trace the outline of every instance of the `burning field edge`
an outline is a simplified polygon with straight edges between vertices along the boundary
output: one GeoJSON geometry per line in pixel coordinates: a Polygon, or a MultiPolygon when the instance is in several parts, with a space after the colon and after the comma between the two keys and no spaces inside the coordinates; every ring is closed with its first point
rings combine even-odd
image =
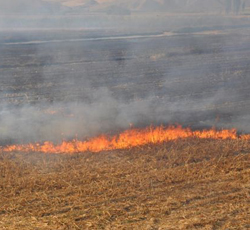
{"type": "Polygon", "coordinates": [[[196,130],[192,130],[189,128],[184,128],[180,125],[174,126],[170,126],[164,127],[164,125],[156,127],[151,126],[143,129],[138,129],[132,128],[121,133],[113,136],[107,135],[101,135],[82,141],[75,139],[71,141],[63,141],[59,144],[55,144],[49,141],[42,143],[38,143],[20,144],[5,146],[0,146],[0,152],[39,152],[43,153],[66,154],[71,154],[88,152],[98,152],[112,150],[124,149],[128,149],[133,147],[146,145],[149,144],[157,144],[169,141],[180,139],[192,138],[205,139],[220,139],[224,140],[229,139],[233,140],[237,139],[250,140],[250,134],[246,134],[238,135],[236,129],[226,130],[227,129],[217,130],[214,128],[210,129],[196,130]]]}
{"type": "Polygon", "coordinates": [[[91,153],[68,155],[16,152],[0,153],[0,223],[1,229],[102,229],[250,229],[250,144],[248,139],[202,139],[191,137],[187,139],[179,139],[156,144],[149,144],[121,150],[103,151],[99,153],[91,153]]]}

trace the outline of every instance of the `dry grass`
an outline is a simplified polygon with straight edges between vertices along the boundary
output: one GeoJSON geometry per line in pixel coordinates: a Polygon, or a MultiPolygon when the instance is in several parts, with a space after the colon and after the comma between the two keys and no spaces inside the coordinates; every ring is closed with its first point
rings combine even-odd
{"type": "Polygon", "coordinates": [[[70,156],[62,155],[26,154],[14,153],[0,155],[0,229],[23,229],[27,230],[46,229],[153,229],[250,229],[250,142],[241,140],[229,141],[223,141],[188,139],[155,146],[151,145],[127,150],[107,152],[96,154],[89,153],[70,156]]]}

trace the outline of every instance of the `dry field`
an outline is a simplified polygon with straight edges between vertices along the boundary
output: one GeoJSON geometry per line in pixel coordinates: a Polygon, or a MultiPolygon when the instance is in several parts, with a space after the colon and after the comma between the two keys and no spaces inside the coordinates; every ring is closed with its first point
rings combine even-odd
{"type": "MultiPolygon", "coordinates": [[[[92,128],[104,126],[101,133],[123,128],[120,123],[125,122],[138,126],[179,123],[185,126],[199,129],[213,126],[227,128],[232,128],[249,133],[250,93],[250,69],[249,16],[206,16],[170,17],[160,16],[165,18],[159,25],[159,15],[148,25],[144,15],[136,15],[131,19],[123,17],[122,22],[126,21],[125,28],[113,29],[123,24],[109,17],[101,23],[93,17],[91,26],[95,28],[98,23],[102,30],[76,30],[77,26],[85,27],[89,22],[81,17],[74,20],[75,30],[53,29],[36,30],[0,31],[0,146],[14,143],[53,140],[48,134],[54,137],[51,131],[58,130],[60,140],[63,132],[57,125],[69,121],[80,129],[86,126],[76,122],[83,119],[82,111],[74,110],[71,104],[87,105],[86,124],[94,124],[92,128]],[[62,104],[62,113],[47,114],[48,108],[59,109],[62,104]]],[[[171,230],[176,229],[209,229],[213,230],[250,229],[250,142],[246,140],[211,140],[190,138],[156,145],[149,145],[123,150],[108,151],[99,153],[86,153],[71,155],[60,155],[36,153],[0,153],[0,230],[10,230],[123,229],[171,230]]],[[[59,29],[61,24],[72,25],[67,18],[62,21],[56,18],[52,20],[42,20],[43,28],[52,21],[59,29]]],[[[65,127],[75,134],[82,130],[73,130],[74,125],[65,127]]],[[[29,21],[28,29],[37,23],[29,21]]],[[[25,24],[25,17],[18,24],[25,24]]]]}
{"type": "Polygon", "coordinates": [[[210,140],[188,139],[170,142],[159,145],[151,145],[125,150],[119,150],[95,154],[91,153],[72,155],[55,155],[34,153],[26,154],[18,153],[0,154],[0,223],[1,229],[23,229],[27,230],[42,229],[142,229],[228,229],[250,229],[250,141],[238,140],[210,140]]]}

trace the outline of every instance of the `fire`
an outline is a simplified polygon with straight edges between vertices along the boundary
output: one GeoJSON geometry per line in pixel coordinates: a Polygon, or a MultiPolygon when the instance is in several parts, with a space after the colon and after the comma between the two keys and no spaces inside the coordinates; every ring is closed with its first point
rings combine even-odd
{"type": "Polygon", "coordinates": [[[148,144],[153,144],[176,140],[179,139],[191,138],[210,139],[250,139],[250,135],[244,135],[238,136],[235,129],[229,130],[216,130],[214,129],[197,131],[193,131],[189,128],[183,128],[180,126],[170,126],[168,127],[160,126],[158,127],[149,127],[142,129],[130,129],[119,134],[114,136],[109,136],[103,135],[84,141],[75,140],[71,141],[64,141],[59,144],[55,144],[51,142],[38,143],[21,145],[12,145],[0,148],[2,152],[37,152],[48,153],[61,154],[59,153],[69,154],[85,152],[89,151],[92,152],[98,152],[110,150],[121,149],[127,149],[133,147],[140,146],[148,144]]]}

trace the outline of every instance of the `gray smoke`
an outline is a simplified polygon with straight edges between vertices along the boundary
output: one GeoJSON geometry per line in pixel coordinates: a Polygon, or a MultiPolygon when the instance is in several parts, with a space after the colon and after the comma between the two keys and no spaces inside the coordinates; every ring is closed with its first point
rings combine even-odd
{"type": "Polygon", "coordinates": [[[102,5],[97,2],[89,2],[82,6],[71,7],[48,1],[0,1],[1,14],[0,53],[0,145],[13,141],[22,142],[70,139],[77,138],[81,139],[105,133],[114,133],[132,127],[144,127],[149,125],[170,124],[179,124],[196,128],[205,128],[215,126],[219,128],[237,128],[241,131],[249,132],[249,82],[248,78],[249,70],[248,52],[249,48],[248,35],[249,25],[248,18],[242,16],[226,15],[222,5],[215,1],[207,8],[199,1],[136,1],[136,5],[129,1],[120,1],[102,5]]]}
{"type": "MultiPolygon", "coordinates": [[[[148,97],[143,100],[134,101],[126,103],[120,103],[106,91],[102,91],[95,94],[92,99],[94,103],[53,103],[49,105],[29,106],[27,105],[20,108],[8,109],[7,107],[2,109],[0,115],[1,128],[0,130],[2,139],[9,140],[13,139],[19,141],[25,142],[26,140],[33,141],[41,141],[50,140],[57,141],[63,139],[70,139],[75,137],[84,138],[104,133],[108,133],[112,131],[118,131],[130,128],[131,124],[138,127],[138,125],[163,124],[170,124],[176,121],[176,114],[182,115],[180,121],[184,123],[191,119],[193,114],[201,112],[202,110],[206,111],[207,107],[211,106],[215,101],[220,99],[220,95],[224,98],[225,94],[217,93],[214,97],[201,100],[196,103],[187,101],[182,99],[173,102],[166,98],[160,102],[158,98],[148,97]]],[[[207,126],[214,125],[210,121],[207,126]]]]}

